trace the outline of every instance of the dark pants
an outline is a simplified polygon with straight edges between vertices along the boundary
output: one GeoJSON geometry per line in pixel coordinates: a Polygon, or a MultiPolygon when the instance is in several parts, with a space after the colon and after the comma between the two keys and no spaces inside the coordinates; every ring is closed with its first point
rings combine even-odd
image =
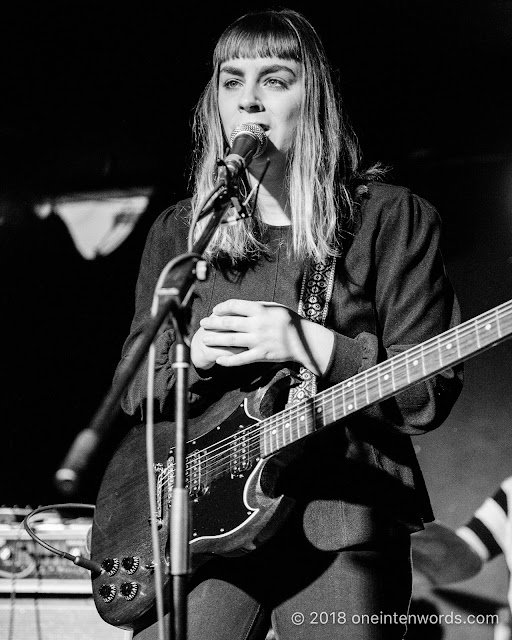
{"type": "MultiPolygon", "coordinates": [[[[192,577],[188,602],[188,640],[264,640],[271,622],[278,640],[400,640],[407,630],[404,622],[408,609],[412,586],[409,533],[403,529],[380,525],[360,543],[334,550],[321,550],[304,535],[302,512],[298,511],[271,541],[249,554],[234,558],[217,557],[205,563],[192,577]]],[[[155,640],[158,636],[155,624],[134,635],[138,640],[155,640]]]]}

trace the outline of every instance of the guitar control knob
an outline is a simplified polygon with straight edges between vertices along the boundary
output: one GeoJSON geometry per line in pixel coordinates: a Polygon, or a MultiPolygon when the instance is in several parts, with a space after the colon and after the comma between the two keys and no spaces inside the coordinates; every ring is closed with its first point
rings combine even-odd
{"type": "Polygon", "coordinates": [[[116,574],[119,568],[120,564],[118,558],[107,558],[103,560],[101,565],[104,571],[110,576],[112,576],[116,574]]]}
{"type": "Polygon", "coordinates": [[[111,584],[103,584],[99,589],[99,596],[103,599],[105,603],[111,603],[114,598],[116,594],[116,589],[115,585],[111,584]]]}
{"type": "Polygon", "coordinates": [[[132,557],[124,557],[121,561],[121,566],[128,574],[132,574],[136,572],[140,564],[140,559],[137,555],[132,557]]]}
{"type": "Polygon", "coordinates": [[[133,599],[136,595],[138,591],[139,585],[135,582],[124,582],[120,588],[120,593],[122,597],[129,601],[133,599]]]}

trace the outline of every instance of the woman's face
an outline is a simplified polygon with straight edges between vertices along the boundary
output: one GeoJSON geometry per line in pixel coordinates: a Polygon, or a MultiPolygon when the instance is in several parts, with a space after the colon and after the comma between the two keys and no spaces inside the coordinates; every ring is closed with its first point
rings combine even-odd
{"type": "Polygon", "coordinates": [[[285,155],[291,147],[295,134],[304,92],[301,64],[294,61],[277,58],[258,58],[247,59],[232,59],[223,63],[220,68],[218,98],[220,117],[227,140],[229,140],[232,132],[237,126],[246,123],[256,123],[263,127],[269,140],[265,157],[270,157],[277,152],[285,155]]]}

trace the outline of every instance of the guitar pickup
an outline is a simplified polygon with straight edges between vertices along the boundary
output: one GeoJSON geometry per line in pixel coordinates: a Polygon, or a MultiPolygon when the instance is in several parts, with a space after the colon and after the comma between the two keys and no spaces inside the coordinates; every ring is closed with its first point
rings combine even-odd
{"type": "Polygon", "coordinates": [[[209,474],[206,468],[205,461],[205,456],[200,450],[196,450],[187,455],[187,483],[190,496],[195,499],[205,494],[209,488],[209,474]]]}
{"type": "Polygon", "coordinates": [[[252,464],[250,454],[250,444],[251,428],[243,427],[232,436],[233,442],[230,453],[230,472],[232,477],[240,476],[251,468],[252,464]]]}

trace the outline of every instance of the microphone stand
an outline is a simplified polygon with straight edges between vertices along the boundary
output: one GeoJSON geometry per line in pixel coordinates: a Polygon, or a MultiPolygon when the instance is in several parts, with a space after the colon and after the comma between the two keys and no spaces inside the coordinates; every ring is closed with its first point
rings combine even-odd
{"type": "Polygon", "coordinates": [[[179,256],[166,278],[165,287],[161,289],[158,295],[163,298],[155,315],[147,324],[129,357],[119,371],[116,385],[112,387],[94,416],[89,426],[78,435],[55,477],[56,482],[62,493],[71,494],[77,490],[81,474],[87,467],[96,449],[103,440],[118,409],[121,397],[140,367],[160,327],[170,314],[176,331],[175,360],[172,365],[176,375],[175,394],[175,421],[176,425],[175,448],[175,477],[169,524],[170,547],[171,551],[172,600],[170,604],[171,618],[169,630],[171,640],[185,640],[187,628],[187,580],[189,568],[189,500],[186,484],[186,453],[188,406],[188,370],[190,366],[189,331],[187,305],[191,297],[192,289],[197,278],[196,267],[228,208],[234,206],[240,220],[248,217],[245,207],[240,204],[237,187],[223,160],[219,160],[219,179],[207,202],[215,198],[200,214],[200,218],[212,214],[206,226],[190,252],[179,256]]]}
{"type": "MultiPolygon", "coordinates": [[[[170,640],[185,640],[187,636],[187,585],[190,566],[189,540],[190,522],[189,496],[187,487],[186,466],[186,454],[188,407],[188,371],[190,367],[189,328],[188,320],[189,316],[187,305],[197,274],[196,266],[215,231],[220,224],[228,207],[235,205],[240,217],[245,218],[246,214],[239,202],[237,191],[232,182],[229,172],[222,166],[220,184],[224,184],[213,204],[213,212],[210,220],[195,244],[190,254],[184,256],[184,263],[178,262],[167,276],[165,286],[156,294],[164,298],[170,297],[175,303],[172,309],[172,319],[175,332],[175,356],[172,366],[175,372],[175,418],[174,479],[172,491],[172,500],[169,521],[169,527],[171,591],[169,635],[170,640]]],[[[203,218],[210,210],[201,214],[203,218]]]]}

